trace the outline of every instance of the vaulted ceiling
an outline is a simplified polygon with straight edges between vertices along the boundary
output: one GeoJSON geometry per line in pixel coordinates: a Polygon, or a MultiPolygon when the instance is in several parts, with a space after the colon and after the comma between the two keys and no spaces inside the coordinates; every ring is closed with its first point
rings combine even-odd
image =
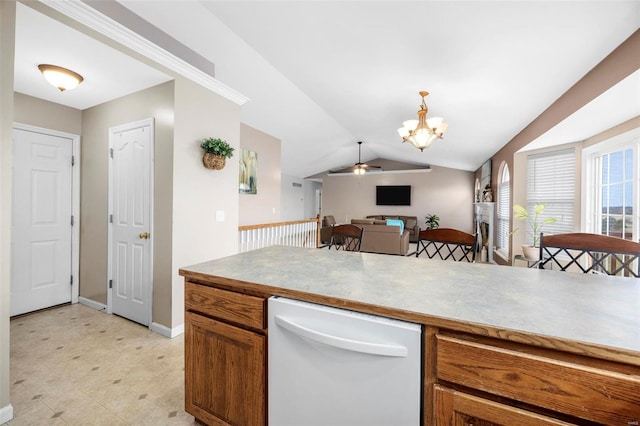
{"type": "MultiPolygon", "coordinates": [[[[215,64],[215,78],[251,99],[241,108],[241,120],[282,140],[282,173],[302,177],[354,164],[357,159],[357,140],[363,140],[362,161],[376,158],[449,167],[473,171],[511,139],[640,26],[640,1],[627,1],[399,1],[122,1],[118,3],[215,64]],[[420,90],[428,90],[429,116],[443,116],[450,126],[444,138],[423,152],[401,142],[396,130],[404,120],[416,118],[420,90]]],[[[125,91],[150,86],[169,79],[166,75],[118,54],[114,49],[92,46],[92,40],[74,30],[48,27],[38,14],[20,4],[16,58],[16,90],[81,109],[108,95],[123,96],[115,87],[125,91]],[[25,80],[38,77],[23,65],[24,55],[32,62],[52,62],[82,70],[87,83],[64,97],[47,98],[43,93],[51,88],[25,80]],[[68,37],[59,51],[55,37],[68,37]],[[121,75],[124,69],[131,71],[132,77],[121,75]],[[82,98],[94,91],[92,100],[82,98]]],[[[580,118],[580,111],[537,142],[544,145],[577,141],[640,114],[640,73],[635,73],[584,108],[590,118],[580,118]]]]}

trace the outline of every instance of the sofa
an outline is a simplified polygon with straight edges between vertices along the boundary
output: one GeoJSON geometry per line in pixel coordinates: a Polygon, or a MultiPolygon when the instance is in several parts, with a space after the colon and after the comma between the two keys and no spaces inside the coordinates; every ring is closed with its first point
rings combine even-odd
{"type": "Polygon", "coordinates": [[[419,238],[420,227],[417,220],[416,216],[390,215],[371,215],[366,217],[369,219],[380,220],[393,219],[397,219],[402,220],[404,224],[404,228],[409,231],[410,242],[418,242],[419,238]]]}
{"type": "Polygon", "coordinates": [[[401,234],[399,226],[388,226],[384,220],[364,219],[352,219],[350,223],[364,229],[360,252],[364,252],[407,256],[409,249],[409,231],[404,229],[401,234]]]}

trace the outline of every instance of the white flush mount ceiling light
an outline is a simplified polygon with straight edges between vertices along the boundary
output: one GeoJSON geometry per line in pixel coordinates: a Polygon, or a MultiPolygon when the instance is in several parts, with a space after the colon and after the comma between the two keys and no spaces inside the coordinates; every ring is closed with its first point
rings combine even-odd
{"type": "Polygon", "coordinates": [[[435,117],[427,118],[428,107],[427,107],[424,98],[430,93],[426,91],[420,91],[419,94],[422,98],[417,120],[408,120],[403,122],[403,126],[397,130],[404,142],[409,141],[417,148],[422,151],[427,148],[437,139],[441,138],[446,131],[448,126],[442,117],[435,117]]]}
{"type": "Polygon", "coordinates": [[[39,64],[38,68],[48,82],[62,92],[76,87],[83,81],[83,77],[79,74],[75,72],[59,66],[47,64],[39,64]]]}

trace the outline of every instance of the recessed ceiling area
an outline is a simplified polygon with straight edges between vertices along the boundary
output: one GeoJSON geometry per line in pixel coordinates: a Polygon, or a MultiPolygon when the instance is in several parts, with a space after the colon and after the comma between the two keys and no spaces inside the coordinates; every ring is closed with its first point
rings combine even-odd
{"type": "Polygon", "coordinates": [[[526,151],[543,148],[565,143],[576,142],[586,139],[603,131],[640,115],[640,70],[638,70],[564,120],[556,126],[533,141],[520,151],[526,151]]]}

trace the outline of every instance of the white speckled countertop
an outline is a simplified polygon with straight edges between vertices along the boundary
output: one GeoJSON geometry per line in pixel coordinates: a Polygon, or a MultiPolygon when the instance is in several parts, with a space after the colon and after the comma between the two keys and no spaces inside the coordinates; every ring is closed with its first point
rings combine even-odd
{"type": "Polygon", "coordinates": [[[275,246],[182,268],[181,275],[203,274],[350,301],[509,330],[640,352],[640,279],[613,277],[483,264],[474,264],[409,257],[275,246]]]}

